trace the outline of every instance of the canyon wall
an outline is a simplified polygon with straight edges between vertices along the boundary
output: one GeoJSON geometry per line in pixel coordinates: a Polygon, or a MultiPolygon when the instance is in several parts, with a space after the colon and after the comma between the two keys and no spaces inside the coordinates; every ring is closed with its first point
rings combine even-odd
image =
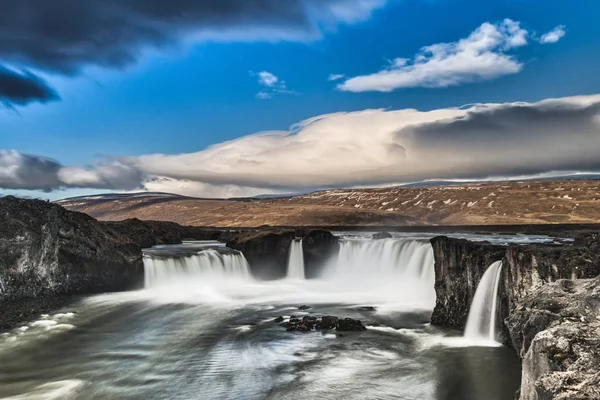
{"type": "Polygon", "coordinates": [[[493,261],[503,260],[497,315],[497,326],[501,327],[501,341],[515,349],[524,361],[520,400],[567,399],[599,399],[600,395],[597,390],[600,375],[597,371],[600,365],[600,277],[600,235],[592,233],[578,236],[573,244],[559,246],[551,245],[501,246],[440,237],[430,240],[434,249],[436,280],[436,306],[432,316],[432,323],[462,329],[466,324],[469,308],[478,284],[484,272],[493,261]]]}

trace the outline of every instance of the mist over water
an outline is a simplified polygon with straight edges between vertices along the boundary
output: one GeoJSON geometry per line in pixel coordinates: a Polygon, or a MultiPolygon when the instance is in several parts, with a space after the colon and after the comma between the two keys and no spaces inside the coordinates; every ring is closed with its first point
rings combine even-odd
{"type": "MultiPolygon", "coordinates": [[[[43,323],[0,339],[0,396],[17,399],[92,398],[149,399],[280,399],[349,398],[469,400],[474,399],[512,399],[519,382],[520,368],[518,359],[509,349],[472,347],[456,332],[435,328],[428,324],[435,301],[432,248],[426,239],[398,238],[375,240],[352,237],[342,238],[339,255],[326,262],[320,279],[285,278],[279,281],[261,281],[254,278],[242,254],[215,243],[188,243],[177,246],[161,246],[145,252],[146,288],[139,291],[88,297],[70,307],[68,320],[49,316],[67,329],[48,329],[43,323]],[[306,334],[287,331],[272,321],[276,316],[331,315],[361,319],[369,329],[360,333],[313,332],[306,334]],[[307,311],[299,311],[298,307],[305,304],[312,307],[307,311]]],[[[297,262],[301,243],[295,242],[298,246],[293,252],[297,262]]]]}

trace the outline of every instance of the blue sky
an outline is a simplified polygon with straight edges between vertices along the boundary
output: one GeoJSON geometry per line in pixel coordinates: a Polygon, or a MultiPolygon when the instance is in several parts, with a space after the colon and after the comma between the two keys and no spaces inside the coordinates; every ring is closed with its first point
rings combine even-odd
{"type": "MultiPolygon", "coordinates": [[[[356,180],[334,177],[310,184],[310,179],[291,179],[288,186],[277,179],[249,177],[248,183],[213,160],[198,159],[196,167],[200,172],[145,168],[134,157],[152,154],[169,155],[194,154],[210,146],[262,131],[287,131],[292,125],[315,116],[372,109],[399,110],[415,108],[421,111],[437,110],[469,104],[527,102],[600,93],[600,79],[596,70],[600,62],[600,27],[597,23],[600,3],[590,0],[567,2],[560,0],[496,0],[486,1],[448,0],[366,0],[367,10],[358,7],[359,17],[349,19],[332,11],[332,18],[314,19],[310,34],[294,37],[245,33],[219,34],[195,37],[188,30],[158,47],[142,41],[129,47],[137,59],[124,65],[111,65],[92,59],[76,60],[75,72],[43,62],[30,55],[15,57],[21,49],[0,55],[0,64],[16,72],[26,69],[37,75],[60,96],[60,100],[12,102],[7,95],[0,113],[0,149],[13,152],[11,161],[0,162],[0,192],[58,198],[81,193],[115,190],[160,189],[160,185],[145,185],[145,180],[177,182],[163,188],[193,195],[222,195],[269,192],[343,186],[392,184],[422,177],[439,178],[425,173],[403,175],[398,165],[396,178],[391,173],[356,180]],[[381,88],[352,91],[337,87],[349,78],[372,75],[389,67],[392,59],[407,58],[411,64],[422,47],[465,39],[484,23],[499,27],[507,17],[527,33],[526,45],[499,44],[491,53],[510,58],[519,71],[511,71],[512,64],[459,76],[457,84],[437,84],[435,73],[423,67],[423,81],[382,92],[381,88]],[[18,167],[25,168],[17,155],[52,158],[62,167],[96,173],[96,163],[112,163],[118,156],[117,163],[133,168],[139,185],[73,183],[68,179],[40,186],[41,174],[32,185],[23,181],[31,174],[25,171],[17,178],[8,175],[18,167]],[[270,86],[259,83],[259,74],[266,71],[279,80],[270,86]],[[543,44],[542,36],[558,28],[562,32],[556,40],[543,44]],[[346,77],[336,81],[327,80],[331,74],[342,74],[346,77]],[[267,99],[256,97],[259,92],[270,93],[267,99]],[[49,193],[28,190],[40,188],[49,193]],[[223,181],[212,175],[225,176],[223,181]]],[[[559,164],[556,169],[582,170],[595,167],[593,158],[584,165],[559,164]]],[[[394,163],[376,164],[371,167],[365,162],[358,171],[390,168],[394,163]]],[[[547,170],[524,165],[521,170],[539,174],[547,170]]],[[[512,175],[508,172],[482,167],[490,175],[512,175]]],[[[267,149],[271,153],[288,144],[276,144],[267,149]]],[[[344,7],[362,1],[349,0],[344,7]]],[[[251,25],[261,27],[262,20],[251,25]]],[[[241,166],[233,173],[239,175],[241,166]]]]}

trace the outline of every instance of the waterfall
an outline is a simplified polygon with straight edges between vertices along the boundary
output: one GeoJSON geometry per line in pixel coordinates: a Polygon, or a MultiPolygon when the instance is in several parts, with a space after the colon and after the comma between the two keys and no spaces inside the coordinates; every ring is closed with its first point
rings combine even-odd
{"type": "Polygon", "coordinates": [[[187,281],[195,279],[201,279],[205,281],[227,278],[247,279],[251,277],[249,266],[245,258],[241,252],[231,250],[226,252],[219,251],[215,249],[206,249],[192,255],[180,256],[175,255],[170,257],[167,255],[158,256],[150,254],[144,254],[145,286],[147,288],[155,287],[174,281],[187,281]]]}
{"type": "Polygon", "coordinates": [[[501,272],[502,264],[501,260],[490,265],[484,274],[478,286],[470,309],[464,336],[467,338],[480,341],[487,341],[494,342],[496,338],[496,321],[497,295],[501,272]]]}
{"type": "Polygon", "coordinates": [[[330,274],[336,276],[359,275],[402,275],[415,277],[430,283],[432,288],[434,284],[434,264],[433,249],[428,241],[408,239],[395,239],[368,240],[344,240],[340,242],[340,249],[337,261],[330,274]]]}
{"type": "Polygon", "coordinates": [[[291,242],[288,261],[287,278],[301,280],[305,279],[305,272],[303,252],[302,239],[295,239],[291,242]]]}
{"type": "Polygon", "coordinates": [[[388,303],[402,304],[419,309],[433,309],[435,302],[435,278],[433,249],[428,240],[422,240],[403,238],[390,238],[377,240],[353,239],[341,240],[339,253],[337,259],[331,263],[325,272],[324,278],[331,281],[339,287],[346,288],[348,293],[369,292],[373,289],[374,297],[381,299],[385,298],[388,303]]]}

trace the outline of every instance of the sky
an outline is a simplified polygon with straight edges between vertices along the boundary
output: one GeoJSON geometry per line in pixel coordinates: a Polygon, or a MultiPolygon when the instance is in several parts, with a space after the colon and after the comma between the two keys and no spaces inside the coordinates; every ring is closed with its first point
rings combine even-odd
{"type": "Polygon", "coordinates": [[[331,0],[87,0],[20,0],[0,0],[0,193],[52,199],[109,192],[158,191],[201,197],[237,197],[276,193],[295,193],[328,188],[384,186],[438,179],[513,179],[600,171],[600,41],[600,2],[593,0],[331,0]]]}

